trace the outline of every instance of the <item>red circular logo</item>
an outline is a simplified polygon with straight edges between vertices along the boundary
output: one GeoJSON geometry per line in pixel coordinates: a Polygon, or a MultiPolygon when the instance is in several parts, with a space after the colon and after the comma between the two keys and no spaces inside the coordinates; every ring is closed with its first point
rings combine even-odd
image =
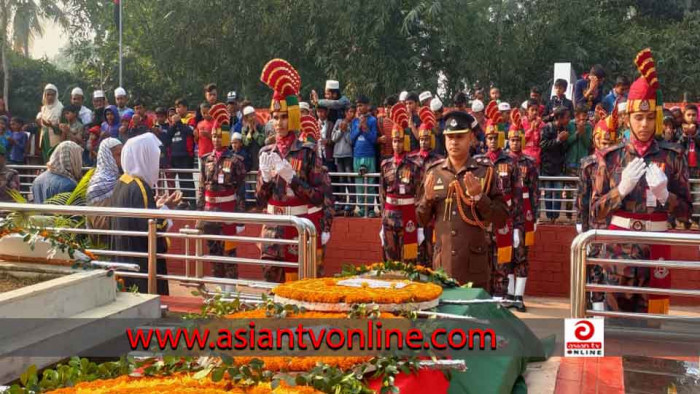
{"type": "Polygon", "coordinates": [[[584,320],[576,323],[574,333],[577,339],[583,341],[589,340],[594,334],[594,327],[592,323],[588,321],[584,320]]]}

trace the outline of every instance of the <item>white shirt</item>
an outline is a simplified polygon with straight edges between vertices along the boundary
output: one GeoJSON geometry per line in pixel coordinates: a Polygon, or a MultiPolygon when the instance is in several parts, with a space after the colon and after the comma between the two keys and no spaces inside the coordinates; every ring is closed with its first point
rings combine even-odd
{"type": "Polygon", "coordinates": [[[82,105],[78,115],[78,116],[81,122],[84,126],[88,126],[92,122],[93,118],[93,112],[88,108],[82,105]]]}

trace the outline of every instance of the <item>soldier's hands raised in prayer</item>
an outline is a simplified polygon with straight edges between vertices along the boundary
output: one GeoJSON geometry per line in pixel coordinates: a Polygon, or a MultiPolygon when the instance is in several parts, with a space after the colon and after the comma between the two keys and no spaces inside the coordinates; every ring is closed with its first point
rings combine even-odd
{"type": "Polygon", "coordinates": [[[479,179],[471,172],[467,172],[464,176],[464,181],[466,189],[466,192],[468,196],[476,199],[480,198],[482,191],[482,187],[479,179]]]}
{"type": "Polygon", "coordinates": [[[668,183],[668,180],[664,172],[659,168],[657,164],[652,163],[647,167],[645,176],[647,184],[649,188],[659,202],[663,205],[667,201],[669,194],[667,187],[668,183]]]}
{"type": "Polygon", "coordinates": [[[642,159],[638,157],[631,161],[622,171],[620,182],[617,187],[618,191],[622,198],[623,198],[633,191],[639,181],[646,171],[646,165],[642,159]]]}

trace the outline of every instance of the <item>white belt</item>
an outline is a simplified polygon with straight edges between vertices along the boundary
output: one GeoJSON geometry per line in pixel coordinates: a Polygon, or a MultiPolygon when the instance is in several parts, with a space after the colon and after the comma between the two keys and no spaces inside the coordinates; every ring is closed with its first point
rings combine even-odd
{"type": "Polygon", "coordinates": [[[212,203],[224,203],[229,202],[236,201],[237,197],[234,193],[233,195],[225,196],[205,196],[205,202],[212,203]]]}
{"type": "Polygon", "coordinates": [[[527,198],[531,197],[529,195],[529,193],[523,193],[522,198],[527,198]]]}
{"type": "Polygon", "coordinates": [[[624,218],[619,216],[613,216],[611,220],[611,225],[622,228],[635,231],[662,232],[667,231],[668,227],[666,221],[658,221],[640,220],[628,218],[624,218]]]}
{"type": "Polygon", "coordinates": [[[415,198],[396,198],[387,196],[386,199],[386,203],[393,205],[401,206],[404,205],[415,204],[415,198]]]}
{"type": "MultiPolygon", "coordinates": [[[[267,204],[267,210],[268,214],[281,215],[290,215],[294,216],[305,215],[311,212],[307,205],[291,206],[278,206],[267,204]]],[[[317,210],[313,212],[317,212],[322,209],[319,207],[315,207],[311,208],[317,210]]]]}
{"type": "Polygon", "coordinates": [[[319,206],[315,206],[308,209],[308,214],[313,214],[321,211],[322,209],[323,208],[319,206]]]}

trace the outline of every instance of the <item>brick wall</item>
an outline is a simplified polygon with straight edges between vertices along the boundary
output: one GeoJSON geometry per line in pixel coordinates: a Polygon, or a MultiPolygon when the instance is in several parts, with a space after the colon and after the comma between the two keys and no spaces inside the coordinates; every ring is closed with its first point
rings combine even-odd
{"type": "MultiPolygon", "coordinates": [[[[576,234],[574,226],[551,225],[540,225],[537,230],[535,244],[530,250],[529,278],[526,293],[533,296],[568,297],[570,290],[570,245],[576,234]]],[[[357,265],[381,261],[382,256],[379,235],[381,220],[365,218],[345,218],[339,217],[334,219],[332,236],[327,246],[325,264],[326,275],[332,275],[339,272],[344,264],[353,263],[357,265]]],[[[672,272],[673,288],[696,289],[700,288],[700,271],[684,271],[672,272]]],[[[700,261],[700,249],[691,247],[673,247],[670,259],[692,261],[700,261]]],[[[262,279],[260,267],[249,265],[240,265],[239,274],[241,278],[254,279],[262,279]]],[[[237,254],[242,257],[259,258],[259,249],[253,244],[240,244],[237,254]]],[[[168,262],[169,273],[184,274],[184,265],[180,262],[168,262]]],[[[699,304],[697,299],[682,297],[675,297],[673,304],[699,304]]],[[[172,253],[181,253],[184,249],[182,240],[175,240],[170,248],[172,253]]],[[[248,226],[243,235],[256,236],[260,234],[260,226],[248,226]]],[[[208,276],[211,271],[209,264],[205,264],[205,272],[208,276]]],[[[176,228],[180,227],[182,223],[176,223],[176,228]]]]}

